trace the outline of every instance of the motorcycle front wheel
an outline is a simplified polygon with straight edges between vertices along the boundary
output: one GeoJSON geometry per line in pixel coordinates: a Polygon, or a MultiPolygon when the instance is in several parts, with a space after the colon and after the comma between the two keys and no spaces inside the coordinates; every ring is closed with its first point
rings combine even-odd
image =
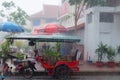
{"type": "Polygon", "coordinates": [[[32,78],[33,74],[34,74],[34,70],[33,70],[30,68],[27,68],[23,69],[23,76],[27,79],[32,78]]]}

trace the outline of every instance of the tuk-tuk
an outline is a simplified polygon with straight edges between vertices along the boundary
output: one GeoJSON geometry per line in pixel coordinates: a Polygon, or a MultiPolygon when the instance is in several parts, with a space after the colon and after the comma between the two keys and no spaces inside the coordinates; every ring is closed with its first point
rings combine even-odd
{"type": "MultiPolygon", "coordinates": [[[[69,78],[67,77],[73,73],[73,72],[78,71],[80,70],[79,65],[79,61],[75,60],[67,60],[69,61],[62,59],[57,60],[55,64],[53,65],[52,65],[48,62],[49,60],[48,61],[44,60],[45,59],[41,56],[36,54],[38,53],[35,51],[36,55],[35,53],[35,57],[36,61],[40,62],[45,69],[47,70],[49,76],[50,75],[60,79],[61,78],[69,78]]],[[[36,44],[38,42],[58,42],[65,43],[63,42],[72,43],[80,42],[80,38],[77,36],[60,35],[35,35],[37,36],[33,35],[20,35],[22,36],[18,35],[20,36],[12,36],[8,38],[12,42],[15,40],[27,40],[29,41],[29,45],[31,46],[35,46],[35,49],[37,49],[36,44]]]]}

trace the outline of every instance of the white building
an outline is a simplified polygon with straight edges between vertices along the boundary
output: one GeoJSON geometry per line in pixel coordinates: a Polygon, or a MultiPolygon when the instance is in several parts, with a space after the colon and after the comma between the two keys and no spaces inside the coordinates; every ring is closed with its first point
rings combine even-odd
{"type": "MultiPolygon", "coordinates": [[[[120,0],[108,0],[108,5],[103,7],[98,6],[87,9],[85,12],[83,12],[84,15],[79,19],[78,23],[78,27],[79,27],[77,31],[77,36],[78,34],[81,38],[81,42],[79,43],[84,45],[84,60],[88,60],[89,56],[91,60],[96,61],[97,59],[97,55],[96,57],[95,51],[98,46],[99,43],[102,42],[105,44],[107,44],[114,47],[115,48],[119,46],[120,44],[120,35],[119,37],[120,31],[120,0]],[[86,25],[81,25],[84,24],[86,25]]],[[[74,6],[71,6],[67,3],[66,4],[68,5],[64,7],[68,8],[66,9],[66,13],[63,14],[59,19],[60,22],[69,29],[72,26],[74,26],[74,16],[72,15],[74,10],[74,6]],[[68,17],[69,15],[69,19],[68,17]]],[[[120,60],[120,58],[116,56],[115,60],[120,60]]],[[[74,29],[72,29],[73,31],[67,31],[72,34],[73,34],[73,33],[74,29]]],[[[62,6],[64,6],[65,2],[69,2],[67,1],[69,0],[66,0],[63,4],[62,6]]],[[[107,60],[106,58],[105,61],[107,60]]]]}
{"type": "Polygon", "coordinates": [[[120,10],[119,6],[115,7],[102,7],[96,6],[98,7],[94,7],[87,10],[89,12],[86,16],[85,32],[85,55],[87,55],[91,57],[91,59],[95,59],[97,56],[95,54],[95,50],[100,42],[104,42],[102,43],[107,44],[114,47],[115,48],[117,48],[120,44],[120,36],[119,38],[120,30],[120,10]]]}

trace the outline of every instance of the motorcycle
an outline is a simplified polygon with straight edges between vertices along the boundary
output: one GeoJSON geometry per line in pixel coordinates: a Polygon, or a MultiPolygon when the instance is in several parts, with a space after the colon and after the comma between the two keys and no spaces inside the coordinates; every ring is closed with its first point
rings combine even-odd
{"type": "Polygon", "coordinates": [[[25,77],[23,78],[28,78],[26,79],[32,78],[33,75],[35,70],[36,70],[35,66],[35,62],[29,61],[23,61],[19,63],[15,66],[13,64],[5,63],[4,66],[4,70],[3,68],[4,75],[9,75],[10,77],[10,75],[15,73],[16,72],[20,74],[23,74],[21,75],[25,77]]]}

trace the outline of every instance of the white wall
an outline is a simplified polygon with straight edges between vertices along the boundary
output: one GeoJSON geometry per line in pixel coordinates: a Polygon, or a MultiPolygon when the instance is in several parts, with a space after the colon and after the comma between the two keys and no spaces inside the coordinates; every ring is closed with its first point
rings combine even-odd
{"type": "MultiPolygon", "coordinates": [[[[116,47],[120,46],[120,12],[119,14],[115,14],[114,28],[113,28],[112,33],[112,37],[111,44],[114,46],[112,47],[116,47]]],[[[116,59],[118,61],[120,61],[120,55],[118,56],[117,54],[116,59]]]]}
{"type": "MultiPolygon", "coordinates": [[[[85,28],[79,30],[77,36],[78,34],[81,38],[81,43],[85,44],[84,45],[84,59],[87,60],[87,59],[90,55],[92,61],[93,60],[97,60],[97,55],[95,54],[95,50],[98,46],[98,45],[102,40],[102,42],[112,46],[116,48],[116,47],[120,45],[120,35],[119,37],[120,33],[120,6],[116,7],[102,7],[96,6],[98,7],[94,7],[89,9],[84,13],[89,14],[91,11],[92,13],[92,23],[87,24],[87,16],[86,16],[78,21],[78,24],[84,22],[85,22],[85,28]],[[99,16],[100,12],[109,12],[114,14],[114,23],[102,23],[104,22],[100,23],[99,20],[99,16]]],[[[68,9],[69,7],[68,11],[69,10],[67,15],[70,15],[70,17],[67,21],[66,18],[66,16],[62,17],[63,21],[60,23],[67,27],[75,26],[74,25],[74,18],[73,14],[74,10],[74,6],[69,6],[68,9]]],[[[120,60],[119,56],[118,56],[114,59],[119,60],[120,60]]]]}
{"type": "Polygon", "coordinates": [[[79,29],[77,33],[77,36],[81,37],[80,38],[80,44],[84,44],[84,30],[85,32],[84,28],[80,29],[79,29]]]}
{"type": "MultiPolygon", "coordinates": [[[[87,61],[87,59],[88,57],[86,56],[90,56],[92,60],[96,61],[97,59],[97,55],[95,54],[95,50],[100,42],[102,41],[103,43],[113,46],[115,48],[120,45],[120,35],[119,37],[120,33],[120,13],[113,13],[114,15],[114,22],[112,23],[107,23],[99,22],[99,16],[100,12],[114,12],[114,9],[110,7],[110,10],[108,7],[103,9],[103,7],[101,8],[96,7],[91,10],[91,11],[93,15],[92,23],[88,24],[87,21],[87,15],[86,18],[85,35],[85,56],[84,56],[87,61]]],[[[117,57],[115,59],[116,61],[120,60],[120,58],[119,58],[120,56],[115,56],[117,57]]],[[[106,61],[107,59],[105,58],[104,60],[106,61]]]]}
{"type": "Polygon", "coordinates": [[[92,23],[90,23],[88,24],[87,20],[87,16],[86,14],[86,19],[85,32],[85,38],[84,45],[85,43],[85,47],[84,51],[85,49],[84,53],[85,55],[84,56],[85,60],[88,60],[89,55],[90,57],[90,59],[93,60],[97,59],[95,53],[95,49],[98,42],[99,34],[99,19],[98,21],[99,16],[99,12],[95,11],[97,12],[93,12],[93,10],[89,9],[92,11],[89,12],[88,10],[89,13],[92,12],[92,23]]]}
{"type": "Polygon", "coordinates": [[[113,27],[112,32],[112,42],[115,42],[113,43],[115,44],[112,43],[112,44],[114,47],[120,45],[120,14],[115,14],[114,29],[113,27]]]}

